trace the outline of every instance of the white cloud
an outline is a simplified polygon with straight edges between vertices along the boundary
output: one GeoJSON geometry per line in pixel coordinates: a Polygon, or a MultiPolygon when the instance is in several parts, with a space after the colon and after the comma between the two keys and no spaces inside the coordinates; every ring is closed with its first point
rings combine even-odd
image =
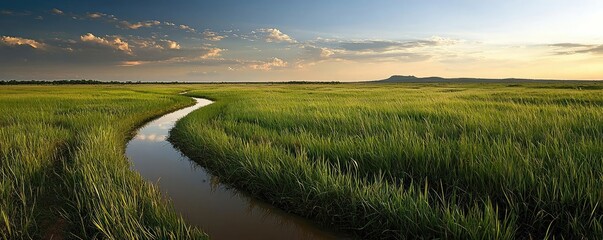
{"type": "Polygon", "coordinates": [[[332,50],[327,48],[322,47],[324,48],[320,48],[320,57],[323,58],[328,58],[335,54],[336,53],[332,50]]]}
{"type": "Polygon", "coordinates": [[[13,46],[27,45],[35,49],[43,49],[45,48],[45,44],[39,42],[31,39],[21,38],[20,37],[2,36],[1,40],[0,38],[0,43],[2,43],[6,45],[13,46]]]}
{"type": "Polygon", "coordinates": [[[203,35],[206,40],[213,41],[219,41],[226,37],[226,36],[219,35],[218,33],[209,30],[205,30],[203,33],[203,35]]]}
{"type": "Polygon", "coordinates": [[[53,8],[51,11],[52,14],[59,15],[63,15],[64,13],[64,12],[56,8],[53,8]]]}
{"type": "Polygon", "coordinates": [[[130,29],[138,29],[144,27],[148,28],[149,27],[156,26],[161,24],[161,22],[156,20],[148,20],[150,21],[145,21],[141,22],[131,23],[127,21],[123,21],[119,22],[119,26],[123,28],[130,29]]]}
{"type": "Polygon", "coordinates": [[[283,33],[279,30],[274,28],[270,28],[268,29],[258,29],[259,32],[267,33],[267,35],[265,39],[266,42],[279,42],[296,43],[297,41],[292,38],[288,35],[283,33]]]}
{"type": "Polygon", "coordinates": [[[166,44],[166,48],[171,49],[179,49],[181,48],[178,42],[170,40],[164,40],[162,41],[166,44]]]}
{"type": "Polygon", "coordinates": [[[431,41],[433,41],[436,45],[445,46],[451,45],[455,45],[461,42],[460,40],[456,39],[449,38],[437,36],[433,36],[432,38],[431,36],[431,41]]]}
{"type": "Polygon", "coordinates": [[[215,58],[221,56],[221,52],[225,51],[223,50],[225,49],[215,48],[207,48],[208,52],[204,54],[201,55],[200,58],[205,59],[211,58],[215,58]]]}
{"type": "Polygon", "coordinates": [[[189,26],[181,24],[180,26],[179,24],[179,28],[186,31],[192,32],[196,32],[197,31],[193,28],[192,28],[189,26]]]}
{"type": "Polygon", "coordinates": [[[159,49],[161,50],[166,49],[175,50],[182,49],[180,45],[177,41],[165,39],[161,39],[157,40],[156,38],[151,38],[135,37],[131,36],[127,40],[131,49],[144,49],[148,50],[153,49],[159,49]]]}
{"type": "Polygon", "coordinates": [[[95,13],[87,13],[86,15],[88,18],[95,19],[101,18],[105,16],[106,16],[106,14],[97,12],[93,12],[95,13]]]}
{"type": "Polygon", "coordinates": [[[149,62],[143,61],[124,61],[122,62],[117,66],[120,66],[129,67],[136,66],[148,63],[149,62]]]}
{"type": "Polygon", "coordinates": [[[257,70],[267,71],[271,70],[275,68],[280,68],[287,67],[288,63],[285,61],[281,59],[277,58],[273,58],[271,61],[263,62],[258,62],[252,63],[248,66],[252,69],[257,70]]]}
{"type": "Polygon", "coordinates": [[[88,34],[83,35],[80,37],[81,41],[86,42],[96,43],[97,44],[110,47],[116,50],[122,51],[127,53],[131,55],[132,53],[128,43],[124,41],[120,38],[118,37],[114,37],[111,39],[104,38],[95,36],[91,33],[86,33],[88,34]]]}

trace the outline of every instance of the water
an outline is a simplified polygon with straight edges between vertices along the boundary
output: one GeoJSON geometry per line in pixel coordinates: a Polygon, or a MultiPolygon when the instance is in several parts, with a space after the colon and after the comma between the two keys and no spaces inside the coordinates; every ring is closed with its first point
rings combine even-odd
{"type": "Polygon", "coordinates": [[[168,114],[151,122],[140,128],[137,134],[128,144],[126,148],[126,154],[132,164],[132,169],[140,173],[146,180],[157,184],[165,197],[169,198],[187,223],[198,226],[206,232],[213,239],[338,239],[339,237],[298,216],[287,213],[264,202],[257,200],[221,183],[217,177],[213,176],[202,167],[179,152],[166,140],[170,129],[174,126],[175,122],[198,108],[212,104],[209,100],[196,98],[197,104],[168,114]]]}

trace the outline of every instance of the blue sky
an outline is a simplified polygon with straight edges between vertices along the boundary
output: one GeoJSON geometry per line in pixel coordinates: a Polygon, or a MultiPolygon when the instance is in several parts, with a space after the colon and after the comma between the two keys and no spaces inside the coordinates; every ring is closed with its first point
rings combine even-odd
{"type": "Polygon", "coordinates": [[[80,78],[105,80],[194,81],[359,80],[381,79],[396,74],[424,76],[465,77],[507,77],[585,79],[603,79],[603,32],[598,30],[603,22],[603,1],[532,0],[486,1],[463,0],[455,1],[265,1],[228,1],[5,1],[0,4],[0,79],[63,79],[80,78]]]}

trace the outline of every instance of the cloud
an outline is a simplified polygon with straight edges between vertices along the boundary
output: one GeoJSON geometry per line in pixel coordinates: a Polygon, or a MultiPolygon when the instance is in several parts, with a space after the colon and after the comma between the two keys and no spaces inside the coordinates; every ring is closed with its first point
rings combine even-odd
{"type": "Polygon", "coordinates": [[[97,19],[107,16],[107,14],[96,12],[92,13],[87,13],[86,16],[87,17],[91,19],[97,19]]]}
{"type": "Polygon", "coordinates": [[[28,16],[32,14],[30,11],[17,12],[8,10],[1,10],[0,13],[0,15],[13,16],[28,16]]]}
{"type": "Polygon", "coordinates": [[[218,33],[209,30],[205,30],[203,33],[203,35],[206,40],[213,41],[219,41],[226,37],[226,36],[219,35],[218,33]]]}
{"type": "Polygon", "coordinates": [[[438,36],[432,36],[430,40],[433,45],[436,46],[443,46],[454,45],[458,44],[462,42],[461,40],[449,38],[438,36]]]}
{"type": "Polygon", "coordinates": [[[171,40],[163,40],[162,43],[163,41],[166,45],[166,48],[169,49],[179,49],[181,48],[178,42],[171,40]]]}
{"type": "Polygon", "coordinates": [[[180,29],[190,32],[195,32],[197,31],[193,28],[192,28],[189,26],[182,24],[178,26],[180,29]]]}
{"type": "Polygon", "coordinates": [[[416,48],[435,46],[448,45],[452,43],[447,41],[441,40],[426,40],[404,41],[398,41],[376,40],[362,40],[360,41],[345,41],[339,42],[338,47],[342,49],[350,51],[369,52],[382,52],[398,50],[406,50],[416,48]]]}
{"type": "Polygon", "coordinates": [[[143,61],[124,61],[120,63],[119,66],[123,66],[128,67],[141,65],[149,62],[143,61]]]}
{"type": "Polygon", "coordinates": [[[312,45],[307,44],[302,47],[302,48],[305,52],[305,54],[311,58],[316,59],[325,59],[330,57],[334,55],[336,50],[327,48],[328,47],[319,47],[312,45]]]}
{"type": "Polygon", "coordinates": [[[273,58],[269,61],[263,62],[254,62],[249,64],[248,66],[252,69],[257,70],[268,71],[277,68],[282,68],[287,67],[288,63],[285,61],[281,59],[277,58],[273,58]]]}
{"type": "Polygon", "coordinates": [[[99,37],[96,36],[91,33],[87,33],[87,34],[81,36],[80,38],[82,42],[87,42],[94,43],[99,45],[106,46],[112,48],[116,50],[122,51],[128,54],[133,54],[131,48],[130,50],[129,44],[118,37],[112,37],[112,39],[105,38],[99,37]]]}
{"type": "Polygon", "coordinates": [[[70,39],[50,38],[42,42],[30,39],[5,36],[0,36],[0,66],[17,66],[26,62],[31,66],[54,66],[58,65],[112,67],[116,66],[127,67],[144,65],[165,66],[177,66],[181,65],[194,66],[201,66],[242,65],[242,61],[219,58],[227,50],[209,45],[192,48],[185,48],[176,41],[165,39],[147,38],[135,36],[113,36],[109,35],[97,36],[92,33],[82,34],[77,40],[70,39]],[[45,51],[38,51],[41,47],[45,51]]]}
{"type": "Polygon", "coordinates": [[[555,51],[556,56],[557,55],[562,55],[583,54],[589,53],[592,54],[603,54],[603,45],[582,44],[576,43],[558,43],[556,44],[551,44],[548,46],[557,48],[557,51],[555,51]]]}
{"type": "MultiPolygon", "coordinates": [[[[123,29],[128,29],[135,30],[145,28],[151,28],[162,29],[163,25],[167,29],[174,29],[183,30],[190,33],[196,33],[195,29],[187,25],[181,24],[179,25],[172,22],[166,21],[162,22],[157,20],[133,21],[129,21],[125,19],[120,19],[114,15],[100,12],[88,12],[84,14],[80,14],[72,13],[66,14],[62,11],[56,8],[49,11],[53,14],[58,15],[62,15],[71,19],[76,20],[85,20],[98,21],[104,23],[113,25],[118,28],[123,29]]],[[[8,11],[4,11],[0,13],[5,14],[16,14],[13,12],[8,11]]],[[[220,39],[226,37],[217,35],[212,39],[220,39]]]]}
{"type": "Polygon", "coordinates": [[[288,35],[283,33],[279,30],[275,28],[271,28],[267,29],[258,29],[258,31],[263,33],[267,33],[267,37],[266,35],[265,40],[267,42],[274,42],[278,43],[282,42],[293,43],[297,43],[297,41],[292,38],[288,35]]]}
{"type": "Polygon", "coordinates": [[[63,15],[64,13],[64,12],[56,8],[54,8],[50,11],[52,14],[59,15],[63,15]]]}
{"type": "Polygon", "coordinates": [[[594,45],[581,44],[573,43],[557,43],[555,44],[550,44],[549,46],[553,47],[568,48],[578,48],[589,47],[593,47],[594,45]]]}
{"type": "Polygon", "coordinates": [[[584,50],[584,52],[599,54],[603,54],[603,45],[601,45],[588,49],[584,50]]]}
{"type": "Polygon", "coordinates": [[[384,40],[363,39],[359,40],[335,39],[328,39],[320,38],[300,44],[302,51],[301,55],[296,64],[299,66],[311,65],[328,60],[344,60],[368,62],[413,62],[424,61],[446,52],[442,47],[452,46],[460,43],[463,41],[435,36],[428,39],[420,40],[408,40],[404,41],[384,40]]]}
{"type": "Polygon", "coordinates": [[[204,59],[215,58],[221,56],[221,52],[225,50],[224,49],[216,48],[206,48],[207,52],[201,55],[200,58],[204,59]]]}
{"type": "Polygon", "coordinates": [[[182,49],[180,45],[177,41],[166,39],[145,38],[141,37],[130,36],[127,40],[131,49],[142,49],[146,50],[155,49],[165,50],[163,49],[173,50],[177,50],[182,49]]]}
{"type": "Polygon", "coordinates": [[[46,47],[45,44],[39,42],[31,39],[16,37],[6,36],[2,36],[2,38],[0,38],[0,43],[10,46],[18,46],[25,45],[35,49],[43,49],[46,47]]]}
{"type": "Polygon", "coordinates": [[[193,76],[197,77],[208,76],[215,76],[219,75],[219,72],[217,71],[199,71],[195,70],[187,73],[187,76],[193,76]]]}
{"type": "Polygon", "coordinates": [[[143,27],[147,28],[159,25],[161,24],[161,22],[156,20],[148,20],[150,21],[145,21],[141,22],[131,23],[127,21],[120,21],[118,26],[125,29],[136,29],[143,28],[143,27]]]}

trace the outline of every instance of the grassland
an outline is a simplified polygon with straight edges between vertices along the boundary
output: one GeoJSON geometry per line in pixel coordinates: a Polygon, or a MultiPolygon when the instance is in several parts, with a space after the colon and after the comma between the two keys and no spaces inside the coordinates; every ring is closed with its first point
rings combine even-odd
{"type": "Polygon", "coordinates": [[[183,118],[172,132],[171,140],[189,156],[207,167],[224,181],[287,210],[363,238],[452,238],[457,239],[578,238],[599,239],[603,238],[603,127],[603,84],[442,84],[301,84],[180,85],[4,86],[0,87],[0,239],[56,238],[161,239],[207,238],[201,231],[186,224],[160,195],[160,191],[131,171],[124,155],[125,143],[135,128],[150,118],[193,103],[190,99],[176,93],[189,89],[189,95],[208,98],[217,101],[183,118]]]}
{"type": "Polygon", "coordinates": [[[105,85],[79,86],[1,86],[0,94],[0,239],[80,238],[85,239],[170,239],[205,238],[205,234],[187,225],[182,220],[161,197],[157,189],[144,181],[139,175],[131,171],[124,155],[125,144],[132,131],[146,120],[171,110],[192,104],[191,99],[176,95],[183,89],[171,86],[109,86],[105,85]]]}
{"type": "Polygon", "coordinates": [[[188,95],[214,99],[215,103],[191,114],[180,121],[172,132],[172,140],[189,156],[203,164],[225,181],[290,211],[364,238],[428,238],[489,239],[538,238],[599,239],[603,238],[603,140],[603,86],[595,84],[523,84],[344,84],[340,85],[215,85],[199,87],[188,95]]]}

